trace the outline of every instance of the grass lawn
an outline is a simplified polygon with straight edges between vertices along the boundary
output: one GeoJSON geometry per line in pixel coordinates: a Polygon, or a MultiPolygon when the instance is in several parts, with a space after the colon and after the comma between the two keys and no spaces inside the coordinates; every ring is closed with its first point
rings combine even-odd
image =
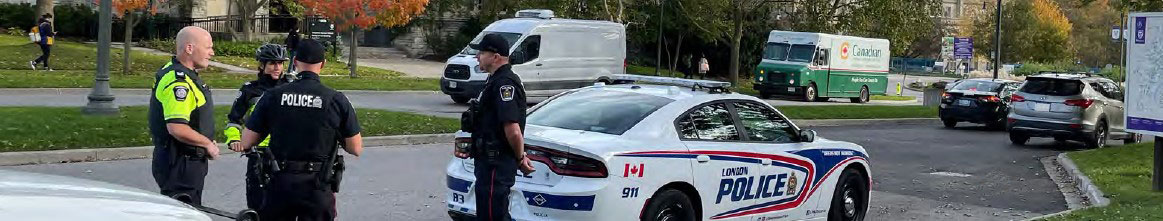
{"type": "Polygon", "coordinates": [[[937,107],[911,106],[884,106],[862,105],[823,105],[821,106],[777,106],[775,107],[789,118],[794,120],[817,119],[882,119],[905,118],[937,118],[937,107]]]}
{"type": "Polygon", "coordinates": [[[915,100],[916,98],[917,97],[909,96],[905,96],[885,95],[874,95],[869,98],[872,100],[876,100],[897,101],[904,101],[915,100]]]}
{"type": "MultiPolygon", "coordinates": [[[[651,76],[655,76],[655,67],[649,66],[629,65],[626,70],[627,74],[646,75],[651,76]]],[[[661,76],[668,77],[676,77],[680,78],[684,76],[682,72],[676,71],[672,71],[674,72],[669,71],[668,67],[662,67],[659,71],[661,72],[661,76]]]]}
{"type": "Polygon", "coordinates": [[[1080,168],[1103,192],[1110,200],[1111,204],[1106,207],[1087,208],[1063,215],[1049,218],[1045,220],[1163,220],[1163,193],[1151,191],[1152,161],[1154,143],[1142,143],[1138,144],[1069,153],[1067,154],[1080,168]]]}
{"type": "MultiPolygon", "coordinates": [[[[0,88],[83,88],[92,86],[96,67],[96,46],[75,42],[59,41],[53,46],[50,62],[55,72],[31,71],[27,63],[40,55],[40,49],[36,45],[27,43],[27,38],[14,36],[0,35],[0,50],[5,52],[7,56],[0,56],[0,88]]],[[[423,90],[432,91],[439,90],[439,81],[435,79],[405,77],[400,73],[376,68],[362,67],[358,69],[360,78],[346,78],[347,71],[343,63],[337,62],[326,67],[324,72],[343,76],[328,76],[323,79],[324,83],[333,88],[343,90],[380,90],[387,91],[410,90],[423,90]]],[[[131,73],[126,74],[122,72],[122,54],[120,48],[114,48],[111,53],[111,83],[113,88],[151,88],[154,82],[154,75],[157,69],[170,61],[171,57],[137,52],[132,53],[131,73]]],[[[251,74],[226,73],[225,70],[212,67],[200,72],[205,80],[213,88],[237,88],[247,81],[254,80],[255,76],[251,74]]],[[[238,65],[249,69],[257,67],[253,58],[218,56],[213,59],[228,64],[238,65]]]]}
{"type": "MultiPolygon", "coordinates": [[[[121,107],[121,115],[105,117],[82,115],[79,107],[0,107],[0,152],[119,147],[151,145],[148,123],[146,116],[148,111],[146,106],[121,107]]],[[[357,109],[363,136],[446,133],[455,132],[459,127],[459,121],[455,119],[434,117],[407,113],[366,109],[357,109]]],[[[229,106],[217,106],[214,113],[218,116],[216,141],[221,142],[225,140],[221,130],[225,128],[225,116],[229,111],[229,106]]]]}

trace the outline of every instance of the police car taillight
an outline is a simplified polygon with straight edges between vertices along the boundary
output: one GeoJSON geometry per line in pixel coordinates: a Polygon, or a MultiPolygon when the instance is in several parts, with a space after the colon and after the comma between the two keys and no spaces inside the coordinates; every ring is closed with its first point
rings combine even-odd
{"type": "MultiPolygon", "coordinates": [[[[454,144],[454,151],[458,153],[468,154],[472,143],[472,139],[470,138],[456,138],[454,144]]],[[[468,157],[457,157],[463,159],[468,157]]]]}
{"type": "Polygon", "coordinates": [[[551,171],[560,175],[571,176],[597,178],[604,178],[608,176],[608,171],[605,165],[601,161],[583,156],[568,153],[543,147],[532,145],[525,145],[526,156],[531,160],[541,162],[547,165],[551,171]]]}

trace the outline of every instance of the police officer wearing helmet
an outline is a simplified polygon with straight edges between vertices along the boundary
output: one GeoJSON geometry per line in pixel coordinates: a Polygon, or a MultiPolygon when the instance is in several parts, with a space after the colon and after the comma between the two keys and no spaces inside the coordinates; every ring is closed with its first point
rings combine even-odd
{"type": "Polygon", "coordinates": [[[215,133],[212,95],[211,91],[196,70],[209,67],[210,59],[214,54],[212,38],[209,32],[201,28],[189,26],[179,30],[176,39],[175,57],[155,74],[155,85],[150,102],[148,119],[154,147],[151,167],[153,176],[160,189],[161,194],[178,199],[193,205],[200,205],[205,176],[208,171],[208,159],[216,158],[220,150],[212,139],[215,133]]]}
{"type": "Polygon", "coordinates": [[[534,171],[529,159],[525,155],[523,139],[523,132],[525,127],[527,102],[521,80],[511,69],[508,58],[510,43],[498,34],[486,34],[479,43],[470,45],[473,49],[478,50],[477,59],[481,67],[490,74],[482,91],[467,114],[472,119],[462,123],[472,124],[472,127],[461,127],[472,133],[473,149],[470,153],[457,152],[457,157],[474,157],[474,171],[477,182],[474,192],[477,197],[476,204],[477,216],[479,220],[510,220],[508,207],[510,188],[514,185],[517,169],[527,175],[534,171]]]}
{"type": "Polygon", "coordinates": [[[323,46],[313,40],[308,39],[300,42],[295,57],[299,77],[297,81],[267,90],[259,99],[246,123],[240,145],[231,149],[239,152],[259,144],[263,138],[270,137],[270,151],[278,165],[270,180],[270,185],[266,187],[265,199],[258,211],[262,220],[332,220],[336,217],[335,198],[343,169],[342,158],[337,153],[341,141],[343,150],[357,157],[363,151],[359,124],[352,106],[345,95],[322,84],[318,73],[325,63],[323,46]]]}
{"type": "MultiPolygon", "coordinates": [[[[283,46],[274,44],[266,44],[257,49],[255,58],[260,64],[256,80],[244,83],[239,90],[238,94],[228,115],[227,127],[224,132],[227,138],[227,144],[233,149],[241,149],[241,133],[242,127],[245,123],[245,117],[250,114],[254,105],[262,94],[269,89],[287,82],[287,78],[283,75],[285,62],[288,60],[287,51],[283,46]]],[[[246,195],[248,208],[259,209],[262,201],[262,189],[269,174],[269,162],[269,137],[261,142],[251,153],[246,155],[247,159],[246,180],[246,195]]]]}

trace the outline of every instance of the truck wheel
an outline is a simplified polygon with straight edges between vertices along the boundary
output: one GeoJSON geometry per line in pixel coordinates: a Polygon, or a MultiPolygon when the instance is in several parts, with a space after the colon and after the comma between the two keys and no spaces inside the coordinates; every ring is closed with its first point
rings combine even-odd
{"type": "Polygon", "coordinates": [[[849,168],[844,170],[838,181],[831,203],[828,216],[828,221],[855,221],[864,220],[868,208],[869,196],[868,182],[854,169],[849,168]]]}
{"type": "Polygon", "coordinates": [[[866,86],[862,86],[859,97],[851,98],[851,102],[854,103],[866,103],[870,100],[870,95],[867,87],[866,86]]]}
{"type": "Polygon", "coordinates": [[[817,89],[816,84],[812,83],[807,87],[806,87],[803,99],[806,102],[810,102],[817,101],[819,98],[817,93],[817,89]]]}
{"type": "Polygon", "coordinates": [[[450,96],[452,100],[456,103],[461,104],[467,103],[470,99],[471,98],[460,96],[450,96]]]}
{"type": "Polygon", "coordinates": [[[696,214],[690,199],[682,192],[674,189],[665,189],[650,200],[641,218],[642,221],[692,221],[696,220],[696,214]]]}
{"type": "Polygon", "coordinates": [[[1030,138],[1029,136],[1016,131],[1013,131],[1009,132],[1009,137],[1012,143],[1019,146],[1024,145],[1027,143],[1030,138]]]}
{"type": "Polygon", "coordinates": [[[1086,143],[1088,148],[1100,148],[1106,145],[1106,140],[1108,137],[1108,129],[1105,120],[1100,120],[1090,138],[1086,139],[1086,143]]]}

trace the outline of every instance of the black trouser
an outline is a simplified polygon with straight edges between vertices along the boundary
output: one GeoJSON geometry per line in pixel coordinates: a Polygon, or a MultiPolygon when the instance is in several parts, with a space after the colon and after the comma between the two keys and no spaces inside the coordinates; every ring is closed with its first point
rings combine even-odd
{"type": "Polygon", "coordinates": [[[169,197],[173,197],[179,195],[186,195],[190,197],[188,203],[194,205],[201,205],[202,201],[202,193],[204,186],[204,180],[208,170],[208,164],[206,158],[171,153],[173,148],[167,147],[155,149],[152,167],[153,176],[160,189],[161,194],[169,197]]]}
{"type": "Polygon", "coordinates": [[[511,188],[514,184],[517,171],[517,163],[513,156],[505,154],[501,154],[492,164],[484,157],[478,157],[474,158],[474,171],[476,179],[475,191],[477,216],[478,220],[493,221],[506,221],[510,220],[509,207],[509,196],[511,188]]]}
{"type": "Polygon", "coordinates": [[[34,63],[43,63],[45,69],[49,68],[49,60],[51,49],[51,45],[50,45],[43,43],[41,43],[37,44],[41,47],[42,55],[35,60],[34,59],[34,63]]]}
{"type": "Polygon", "coordinates": [[[268,147],[255,148],[261,156],[247,155],[247,168],[245,176],[246,178],[246,191],[247,207],[256,210],[260,208],[264,200],[264,183],[262,183],[262,177],[260,173],[269,173],[269,168],[265,168],[268,166],[267,161],[269,161],[268,156],[265,152],[269,151],[268,147]]]}
{"type": "Polygon", "coordinates": [[[318,181],[317,172],[299,172],[281,171],[273,175],[270,185],[267,189],[266,199],[262,207],[258,210],[261,220],[294,220],[305,221],[320,220],[331,221],[337,216],[335,208],[336,198],[329,185],[318,181]]]}

